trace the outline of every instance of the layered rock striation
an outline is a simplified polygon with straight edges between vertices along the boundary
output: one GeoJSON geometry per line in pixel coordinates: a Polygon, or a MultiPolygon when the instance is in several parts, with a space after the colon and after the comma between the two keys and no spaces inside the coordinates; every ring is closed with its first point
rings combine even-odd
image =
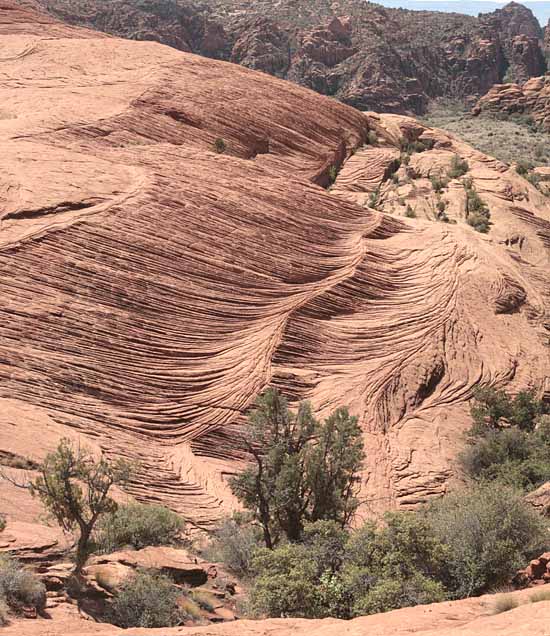
{"type": "MultiPolygon", "coordinates": [[[[234,506],[225,478],[247,460],[238,439],[247,410],[264,387],[276,385],[294,402],[308,398],[321,416],[347,403],[364,430],[367,458],[362,479],[364,515],[389,508],[414,506],[444,492],[457,476],[454,461],[469,423],[468,402],[476,385],[541,389],[547,376],[549,200],[513,170],[445,133],[400,116],[365,114],[287,82],[234,65],[186,54],[153,42],[132,42],[65,25],[5,0],[0,0],[1,77],[0,284],[0,464],[32,469],[62,436],[70,436],[111,457],[127,457],[139,468],[127,492],[140,501],[161,502],[185,516],[189,526],[208,530],[234,506]],[[455,155],[467,159],[467,176],[490,207],[493,226],[486,236],[468,226],[464,183],[457,177],[435,193],[431,178],[447,171],[455,155]],[[441,197],[447,199],[448,224],[433,213],[441,197]],[[415,143],[431,149],[403,156],[415,143]],[[340,172],[329,192],[334,169],[340,172]],[[417,218],[406,218],[409,205],[417,218]]],[[[0,494],[10,522],[32,522],[41,511],[3,485],[0,494]]]]}

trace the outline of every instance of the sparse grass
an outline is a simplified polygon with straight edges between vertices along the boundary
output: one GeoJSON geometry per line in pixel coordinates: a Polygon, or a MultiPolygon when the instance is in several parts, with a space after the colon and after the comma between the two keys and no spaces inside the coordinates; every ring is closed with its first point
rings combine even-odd
{"type": "Polygon", "coordinates": [[[202,617],[201,610],[198,604],[194,600],[189,597],[181,597],[178,601],[178,606],[181,612],[194,620],[198,620],[202,617]]]}
{"type": "Polygon", "coordinates": [[[209,612],[213,612],[217,603],[216,597],[211,593],[205,590],[192,590],[191,595],[193,600],[198,606],[204,610],[209,612]]]}
{"type": "Polygon", "coordinates": [[[549,585],[548,589],[542,589],[529,597],[529,602],[534,603],[546,601],[550,601],[550,587],[549,585]]]}
{"type": "Polygon", "coordinates": [[[336,180],[338,174],[338,170],[336,166],[335,165],[331,165],[328,170],[329,185],[333,185],[336,180]]]}
{"type": "Polygon", "coordinates": [[[529,124],[528,120],[500,120],[484,114],[474,117],[460,104],[447,100],[434,103],[429,111],[422,119],[423,123],[433,127],[441,128],[457,136],[482,152],[510,164],[516,161],[519,155],[525,161],[537,166],[550,164],[550,134],[534,130],[529,124]]]}
{"type": "Polygon", "coordinates": [[[496,600],[493,606],[492,614],[498,614],[512,610],[519,606],[519,603],[517,599],[511,595],[505,595],[507,596],[502,596],[497,599],[496,600]]]}

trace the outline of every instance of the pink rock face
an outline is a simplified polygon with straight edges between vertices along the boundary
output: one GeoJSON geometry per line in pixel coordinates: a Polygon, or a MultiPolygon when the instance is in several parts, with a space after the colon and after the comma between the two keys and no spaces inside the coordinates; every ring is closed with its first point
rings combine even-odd
{"type": "MultiPolygon", "coordinates": [[[[308,398],[321,417],[346,404],[361,422],[367,453],[362,482],[367,511],[413,507],[447,491],[456,476],[454,460],[470,423],[468,402],[476,385],[499,385],[511,390],[541,387],[549,371],[547,358],[540,356],[547,310],[549,201],[513,170],[450,136],[404,117],[360,112],[287,82],[237,66],[182,53],[153,42],[131,42],[66,25],[0,0],[2,173],[0,243],[0,458],[38,461],[66,434],[112,457],[128,457],[138,468],[128,492],[140,501],[161,502],[182,514],[192,529],[207,530],[236,506],[225,480],[245,460],[238,434],[248,408],[267,385],[275,385],[296,401],[308,398]],[[491,210],[493,225],[488,235],[477,234],[466,223],[464,184],[454,179],[443,193],[452,223],[436,222],[437,197],[429,179],[448,169],[455,153],[468,161],[468,175],[491,210]],[[425,143],[426,151],[411,153],[409,166],[398,166],[402,143],[425,143]],[[326,190],[333,167],[342,168],[330,192],[326,190]],[[407,203],[416,210],[416,219],[406,219],[407,203]],[[216,153],[216,140],[222,139],[227,150],[216,153]],[[365,146],[369,131],[377,141],[365,146]]],[[[10,520],[33,520],[40,512],[6,487],[0,493],[10,520]]]]}

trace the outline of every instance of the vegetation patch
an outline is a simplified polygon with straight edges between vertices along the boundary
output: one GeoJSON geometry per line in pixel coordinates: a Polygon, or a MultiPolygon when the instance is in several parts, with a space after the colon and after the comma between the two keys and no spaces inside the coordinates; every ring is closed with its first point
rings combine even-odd
{"type": "Polygon", "coordinates": [[[140,549],[147,546],[164,545],[169,545],[177,543],[184,528],[183,520],[179,516],[163,506],[157,505],[131,504],[127,505],[120,505],[113,511],[105,515],[100,519],[95,537],[95,550],[104,553],[113,552],[124,547],[130,546],[135,549],[140,549]]]}

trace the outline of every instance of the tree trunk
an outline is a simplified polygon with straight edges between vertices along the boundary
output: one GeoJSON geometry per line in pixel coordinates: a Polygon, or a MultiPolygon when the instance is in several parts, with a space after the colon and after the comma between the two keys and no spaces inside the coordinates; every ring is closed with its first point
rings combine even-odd
{"type": "Polygon", "coordinates": [[[76,560],[74,574],[76,575],[80,575],[88,557],[89,543],[91,533],[91,529],[87,527],[80,527],[80,534],[77,545],[76,556],[76,560]]]}

